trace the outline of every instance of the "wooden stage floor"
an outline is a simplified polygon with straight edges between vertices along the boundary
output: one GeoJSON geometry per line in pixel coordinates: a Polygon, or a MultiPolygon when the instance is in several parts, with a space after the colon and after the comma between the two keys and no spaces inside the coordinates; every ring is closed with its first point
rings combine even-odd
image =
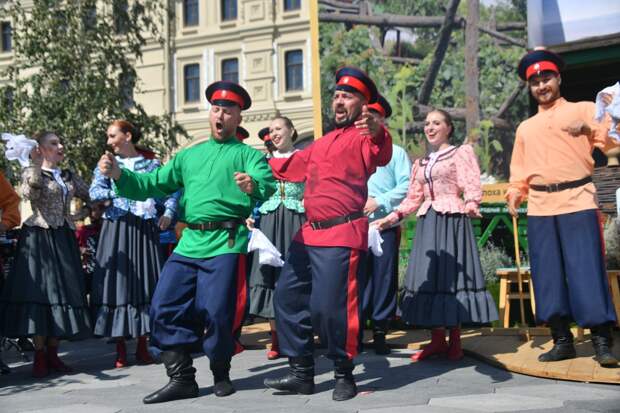
{"type": "MultiPolygon", "coordinates": [[[[575,381],[620,384],[620,368],[602,368],[593,359],[594,352],[587,333],[583,341],[576,343],[578,358],[551,363],[542,363],[537,360],[538,355],[552,348],[551,336],[544,334],[545,329],[532,328],[533,335],[530,341],[526,342],[511,329],[473,329],[463,330],[462,341],[464,351],[468,355],[509,371],[539,377],[575,381]]],[[[429,342],[429,332],[422,330],[401,330],[390,333],[387,340],[390,347],[417,350],[429,342]]],[[[267,348],[269,341],[269,323],[258,323],[244,326],[241,341],[247,348],[267,348]]],[[[620,360],[620,333],[614,332],[615,346],[612,353],[620,360]]],[[[364,343],[372,339],[372,331],[365,331],[364,343]]]]}

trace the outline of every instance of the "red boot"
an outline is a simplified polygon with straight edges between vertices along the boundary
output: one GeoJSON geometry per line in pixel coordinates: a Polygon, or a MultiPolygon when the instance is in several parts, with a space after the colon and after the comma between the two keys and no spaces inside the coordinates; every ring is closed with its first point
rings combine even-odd
{"type": "Polygon", "coordinates": [[[267,356],[268,360],[274,360],[279,358],[280,356],[279,349],[278,338],[277,334],[275,330],[271,330],[271,340],[272,342],[271,347],[269,352],[268,350],[267,356]]]}
{"type": "Polygon", "coordinates": [[[147,340],[146,336],[139,336],[135,356],[138,363],[143,365],[150,364],[154,363],[154,361],[150,355],[147,348],[147,340]]]}
{"type": "Polygon", "coordinates": [[[61,361],[58,356],[58,347],[48,346],[47,349],[47,360],[49,369],[57,372],[66,373],[72,372],[72,369],[61,361]]]}
{"type": "Polygon", "coordinates": [[[411,361],[416,362],[425,359],[433,355],[445,353],[448,351],[448,345],[445,339],[445,328],[436,328],[431,331],[431,342],[424,347],[422,351],[415,353],[411,356],[411,361]]]}
{"type": "Polygon", "coordinates": [[[49,374],[48,363],[45,351],[43,350],[35,350],[34,359],[33,365],[32,376],[36,378],[43,378],[49,374]]]}
{"type": "Polygon", "coordinates": [[[448,352],[448,359],[454,361],[461,360],[464,356],[461,346],[460,328],[451,328],[449,334],[450,338],[450,342],[448,352]]]}
{"type": "Polygon", "coordinates": [[[116,345],[116,350],[117,354],[115,364],[115,368],[120,368],[127,367],[128,365],[127,358],[127,354],[125,340],[121,338],[117,340],[116,345]]]}

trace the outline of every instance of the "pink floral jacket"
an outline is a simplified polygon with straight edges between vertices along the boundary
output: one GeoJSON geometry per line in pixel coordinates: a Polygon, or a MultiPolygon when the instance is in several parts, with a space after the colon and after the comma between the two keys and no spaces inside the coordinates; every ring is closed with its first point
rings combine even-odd
{"type": "Polygon", "coordinates": [[[472,145],[466,144],[459,147],[453,147],[440,154],[435,163],[431,163],[428,157],[416,160],[412,169],[410,184],[406,198],[401,203],[386,219],[392,224],[396,223],[417,210],[417,216],[424,216],[431,207],[438,213],[464,213],[466,204],[472,204],[477,212],[482,198],[482,192],[480,180],[480,170],[472,145]],[[430,167],[430,171],[425,170],[430,167]]]}

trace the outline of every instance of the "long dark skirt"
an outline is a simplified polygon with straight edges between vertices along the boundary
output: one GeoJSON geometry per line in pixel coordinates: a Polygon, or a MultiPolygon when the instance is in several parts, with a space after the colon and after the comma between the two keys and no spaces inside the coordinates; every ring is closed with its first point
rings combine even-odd
{"type": "MultiPolygon", "coordinates": [[[[252,262],[250,279],[249,283],[250,287],[250,306],[249,313],[257,316],[271,319],[275,317],[273,305],[273,297],[276,283],[280,274],[281,268],[268,265],[260,265],[259,260],[258,253],[254,253],[252,262]]],[[[285,258],[292,240],[294,236],[306,220],[305,214],[289,210],[282,203],[277,209],[270,213],[261,216],[260,225],[260,229],[282,254],[283,259],[285,258]]]]}
{"type": "Polygon", "coordinates": [[[85,285],[78,246],[74,231],[66,223],[63,227],[46,229],[34,226],[23,225],[18,242],[16,259],[3,288],[0,300],[0,330],[6,337],[45,336],[72,339],[84,338],[91,335],[91,326],[85,292],[85,285]]]}
{"type": "Polygon", "coordinates": [[[457,326],[463,324],[484,324],[498,319],[497,310],[493,299],[486,289],[475,238],[470,219],[463,214],[438,214],[432,208],[418,220],[413,248],[409,260],[403,292],[401,294],[400,307],[403,320],[412,325],[422,327],[457,326]]]}
{"type": "Polygon", "coordinates": [[[101,231],[96,258],[97,264],[93,278],[93,290],[91,299],[95,335],[109,337],[136,337],[148,334],[150,330],[149,308],[154,290],[164,261],[159,244],[159,232],[154,219],[145,220],[132,214],[127,214],[115,220],[104,220],[101,231]]]}

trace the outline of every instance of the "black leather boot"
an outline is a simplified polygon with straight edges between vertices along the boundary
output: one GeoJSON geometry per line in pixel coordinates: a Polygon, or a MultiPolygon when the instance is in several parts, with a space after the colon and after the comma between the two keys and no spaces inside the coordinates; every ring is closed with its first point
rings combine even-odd
{"type": "Polygon", "coordinates": [[[230,360],[225,361],[212,361],[210,367],[214,377],[214,394],[218,397],[224,397],[235,393],[235,390],[229,376],[230,368],[230,360]]]}
{"type": "Polygon", "coordinates": [[[613,346],[612,330],[610,325],[602,325],[590,328],[591,334],[591,338],[595,353],[594,359],[603,367],[613,367],[618,364],[618,360],[612,355],[611,350],[613,346]]]}
{"type": "Polygon", "coordinates": [[[576,358],[576,351],[573,342],[573,336],[570,330],[569,321],[563,318],[558,318],[549,322],[549,324],[554,344],[553,348],[549,351],[540,355],[537,359],[542,362],[550,362],[576,358]]]}
{"type": "Polygon", "coordinates": [[[192,365],[192,359],[188,352],[183,349],[175,349],[162,352],[161,359],[166,368],[167,374],[171,380],[165,386],[144,398],[142,403],[150,404],[197,397],[199,392],[198,386],[195,380],[195,369],[192,365]]]}
{"type": "Polygon", "coordinates": [[[314,360],[313,356],[307,356],[303,357],[289,357],[289,373],[282,377],[271,379],[268,378],[264,380],[265,386],[276,390],[308,395],[314,393],[314,360]]]}
{"type": "Polygon", "coordinates": [[[374,321],[373,332],[373,342],[374,350],[377,355],[386,355],[392,353],[386,342],[387,327],[388,323],[386,319],[382,321],[374,321]]]}
{"type": "Polygon", "coordinates": [[[11,370],[9,366],[4,363],[1,357],[1,352],[0,354],[0,374],[2,374],[2,375],[11,373],[11,370]]]}
{"type": "Polygon", "coordinates": [[[335,401],[344,401],[355,397],[357,393],[357,388],[354,380],[353,373],[354,366],[352,360],[346,359],[334,360],[335,374],[334,373],[335,381],[335,387],[331,398],[335,401]]]}

